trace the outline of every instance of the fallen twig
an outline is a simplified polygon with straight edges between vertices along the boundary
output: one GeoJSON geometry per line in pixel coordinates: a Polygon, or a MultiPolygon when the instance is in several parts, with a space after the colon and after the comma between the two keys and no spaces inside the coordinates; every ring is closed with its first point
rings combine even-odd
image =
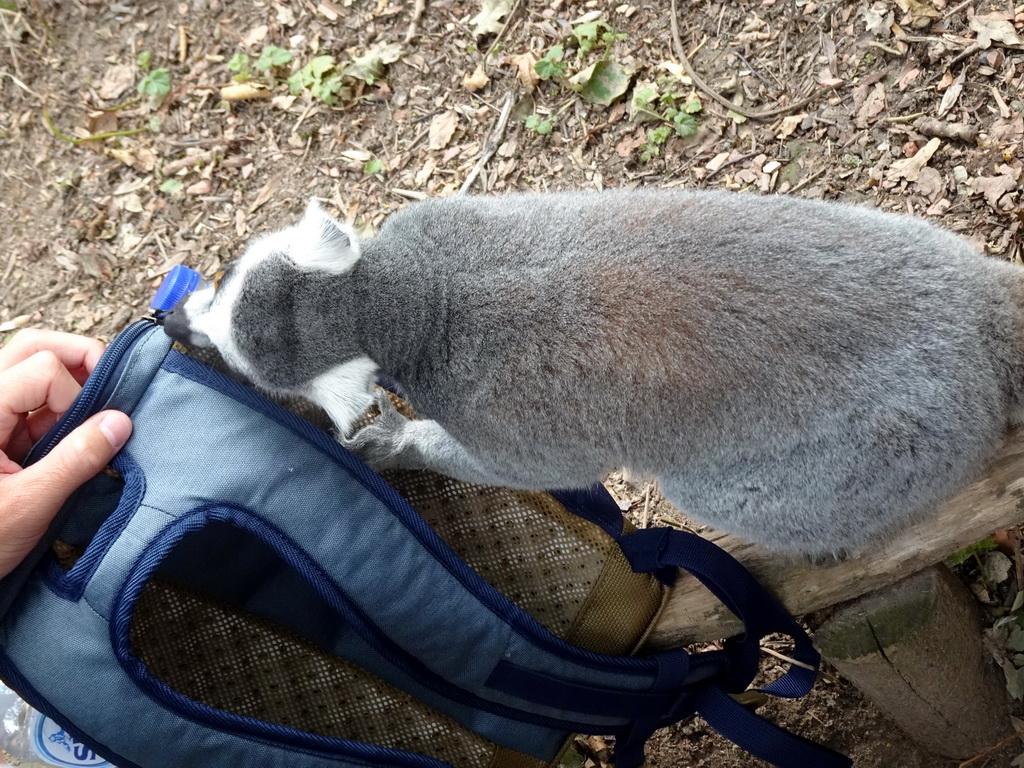
{"type": "Polygon", "coordinates": [[[764,111],[756,111],[744,109],[716,91],[695,72],[683,48],[678,25],[677,0],[671,0],[671,15],[670,19],[673,42],[678,57],[682,66],[695,85],[713,99],[733,112],[749,119],[760,120],[766,120],[781,116],[800,109],[814,101],[824,94],[832,90],[835,86],[819,88],[809,96],[793,104],[764,111]]]}
{"type": "Polygon", "coordinates": [[[792,188],[787,194],[792,194],[807,186],[812,183],[820,177],[827,171],[826,167],[821,169],[802,181],[792,188]]]}
{"type": "Polygon", "coordinates": [[[411,42],[418,32],[419,23],[425,10],[425,0],[415,0],[409,26],[404,39],[404,45],[408,46],[411,42]]]}
{"type": "Polygon", "coordinates": [[[959,764],[958,768],[965,768],[975,763],[979,760],[985,757],[1018,739],[1022,738],[1018,734],[1014,733],[999,742],[983,752],[959,764]]]}
{"type": "Polygon", "coordinates": [[[514,102],[513,94],[509,92],[506,96],[498,122],[488,138],[480,157],[460,188],[459,194],[465,194],[472,185],[483,168],[496,151],[503,137],[514,102]]]}
{"type": "Polygon", "coordinates": [[[55,126],[46,109],[42,108],[42,113],[45,124],[54,136],[62,140],[72,144],[79,144],[87,142],[122,136],[133,135],[149,131],[149,128],[141,128],[118,131],[113,131],[95,134],[82,138],[73,138],[68,136],[63,133],[55,126]]]}
{"type": "Polygon", "coordinates": [[[728,167],[744,161],[760,154],[760,151],[755,151],[747,153],[726,161],[712,171],[700,182],[700,186],[704,186],[721,171],[728,167]]]}

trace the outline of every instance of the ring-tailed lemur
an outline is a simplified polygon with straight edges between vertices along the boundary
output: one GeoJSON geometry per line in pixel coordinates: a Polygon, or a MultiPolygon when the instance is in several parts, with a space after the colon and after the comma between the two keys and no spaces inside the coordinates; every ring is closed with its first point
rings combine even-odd
{"type": "Polygon", "coordinates": [[[716,192],[612,191],[433,199],[391,215],[377,236],[362,241],[312,202],[298,225],[255,241],[220,281],[189,296],[165,322],[169,335],[217,348],[230,366],[268,390],[305,395],[327,409],[343,441],[377,467],[427,468],[471,482],[537,489],[586,486],[619,467],[658,477],[665,496],[688,516],[772,547],[817,556],[843,554],[904,526],[969,482],[1020,415],[1024,369],[1024,270],[983,256],[958,236],[918,220],[840,204],[716,192]],[[392,377],[424,420],[406,421],[382,398],[382,417],[348,439],[351,424],[372,402],[376,375],[392,377]]]}

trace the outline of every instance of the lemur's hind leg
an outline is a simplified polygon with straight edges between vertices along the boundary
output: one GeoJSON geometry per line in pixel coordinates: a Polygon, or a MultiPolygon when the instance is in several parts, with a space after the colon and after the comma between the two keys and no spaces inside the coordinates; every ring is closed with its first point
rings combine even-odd
{"type": "Polygon", "coordinates": [[[398,412],[386,392],[378,391],[375,401],[381,414],[369,425],[356,432],[350,439],[341,439],[342,445],[378,471],[390,469],[411,469],[428,470],[467,482],[488,485],[506,485],[511,480],[486,467],[469,453],[464,446],[442,428],[436,421],[424,419],[408,419],[398,412]]]}

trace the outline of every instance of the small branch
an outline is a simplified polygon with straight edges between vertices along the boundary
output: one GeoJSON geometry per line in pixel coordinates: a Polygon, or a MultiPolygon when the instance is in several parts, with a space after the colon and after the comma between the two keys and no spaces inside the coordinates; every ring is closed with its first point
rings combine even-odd
{"type": "Polygon", "coordinates": [[[408,30],[404,39],[404,45],[408,46],[417,34],[420,21],[425,10],[426,0],[415,0],[408,30]]]}
{"type": "Polygon", "coordinates": [[[787,656],[770,648],[765,646],[761,646],[760,650],[765,653],[788,663],[791,665],[810,670],[815,670],[814,666],[787,656]]]}
{"type": "Polygon", "coordinates": [[[926,116],[927,113],[923,112],[917,112],[912,114],[882,118],[883,123],[895,124],[896,123],[912,123],[919,118],[926,116]]]}
{"type": "Polygon", "coordinates": [[[1019,734],[1014,733],[999,742],[983,752],[970,759],[959,764],[958,768],[965,768],[975,763],[979,760],[985,757],[1007,745],[1021,738],[1019,734]]]}
{"type": "Polygon", "coordinates": [[[66,135],[56,128],[46,109],[43,108],[42,113],[45,124],[55,137],[72,144],[76,145],[91,141],[102,140],[115,137],[133,135],[145,132],[149,130],[148,128],[141,128],[119,131],[114,131],[95,134],[82,138],[73,138],[66,135]]]}
{"type": "Polygon", "coordinates": [[[514,21],[516,13],[518,12],[522,0],[517,0],[506,17],[507,21],[495,38],[488,46],[481,63],[481,68],[486,72],[491,53],[497,48],[510,29],[514,21]]]}
{"type": "Polygon", "coordinates": [[[808,97],[790,105],[763,111],[757,111],[747,110],[735,104],[730,100],[716,91],[695,72],[683,48],[678,25],[677,0],[671,0],[671,13],[670,20],[674,46],[681,65],[696,86],[717,102],[733,112],[749,119],[760,120],[766,120],[781,116],[798,110],[818,99],[822,95],[832,90],[832,88],[820,88],[816,90],[808,97]]]}
{"type": "Polygon", "coordinates": [[[821,169],[799,183],[790,190],[787,194],[792,194],[807,186],[825,174],[826,168],[821,169]]]}
{"type": "Polygon", "coordinates": [[[700,182],[700,186],[704,186],[721,171],[731,166],[749,159],[758,155],[761,151],[754,151],[739,156],[730,160],[725,161],[717,168],[712,171],[700,182]]]}
{"type": "Polygon", "coordinates": [[[465,194],[472,185],[486,164],[497,150],[505,132],[514,101],[513,93],[509,92],[506,96],[497,124],[486,141],[482,154],[459,190],[459,194],[465,194]]]}

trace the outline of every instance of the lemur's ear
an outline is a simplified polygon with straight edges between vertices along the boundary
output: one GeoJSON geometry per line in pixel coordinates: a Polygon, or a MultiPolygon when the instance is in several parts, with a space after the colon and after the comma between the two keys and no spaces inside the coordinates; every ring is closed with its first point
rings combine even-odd
{"type": "Polygon", "coordinates": [[[350,227],[334,219],[323,210],[316,198],[311,198],[301,221],[293,229],[294,238],[289,245],[288,255],[299,268],[309,270],[319,270],[339,274],[349,270],[360,257],[359,246],[354,233],[350,227]]]}

